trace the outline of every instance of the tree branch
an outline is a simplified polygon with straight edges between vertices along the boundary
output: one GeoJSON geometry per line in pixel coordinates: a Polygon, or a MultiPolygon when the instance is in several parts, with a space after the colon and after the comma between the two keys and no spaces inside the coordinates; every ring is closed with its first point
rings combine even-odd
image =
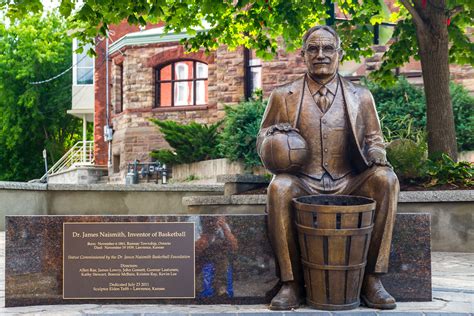
{"type": "Polygon", "coordinates": [[[401,2],[403,5],[409,12],[412,16],[414,22],[417,27],[424,28],[424,23],[421,17],[413,6],[409,1],[410,0],[400,0],[400,4],[401,2]]]}
{"type": "Polygon", "coordinates": [[[464,6],[458,6],[449,11],[449,17],[452,18],[456,16],[458,14],[462,12],[464,8],[462,7],[464,6]]]}

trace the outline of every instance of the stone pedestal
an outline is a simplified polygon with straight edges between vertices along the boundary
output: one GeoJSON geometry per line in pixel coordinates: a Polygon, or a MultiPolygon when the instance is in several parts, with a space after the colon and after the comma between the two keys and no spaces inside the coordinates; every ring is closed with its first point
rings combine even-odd
{"type": "MultiPolygon", "coordinates": [[[[265,215],[226,215],[224,218],[237,242],[238,246],[234,252],[225,252],[221,246],[211,251],[196,252],[196,290],[194,299],[149,299],[79,300],[62,299],[63,275],[63,223],[79,222],[194,222],[196,227],[195,234],[196,245],[202,234],[203,224],[219,215],[199,215],[197,216],[8,216],[6,220],[6,294],[5,303],[7,307],[16,306],[55,304],[76,304],[93,303],[136,304],[265,304],[270,301],[278,287],[274,257],[267,236],[265,215]],[[218,282],[211,283],[212,291],[206,291],[204,266],[209,263],[225,265],[224,273],[213,275],[218,282]],[[232,291],[227,290],[231,283],[232,291]]],[[[384,278],[384,283],[393,296],[400,301],[431,301],[430,230],[430,219],[428,214],[398,214],[395,229],[392,248],[390,271],[384,278]]]]}

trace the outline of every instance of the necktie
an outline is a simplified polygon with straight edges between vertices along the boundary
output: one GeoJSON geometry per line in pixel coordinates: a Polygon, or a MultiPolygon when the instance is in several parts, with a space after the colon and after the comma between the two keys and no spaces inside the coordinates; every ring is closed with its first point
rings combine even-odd
{"type": "Polygon", "coordinates": [[[318,96],[317,104],[323,113],[325,113],[327,110],[330,104],[329,97],[328,99],[327,93],[328,91],[326,87],[324,86],[322,86],[317,93],[319,97],[318,96]]]}

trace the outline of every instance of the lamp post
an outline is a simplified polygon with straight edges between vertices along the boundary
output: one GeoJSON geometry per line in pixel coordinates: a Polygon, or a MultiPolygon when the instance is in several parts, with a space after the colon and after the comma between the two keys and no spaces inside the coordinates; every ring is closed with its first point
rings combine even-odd
{"type": "Polygon", "coordinates": [[[47,153],[46,149],[43,149],[42,155],[43,155],[44,162],[45,166],[46,182],[47,184],[48,180],[48,170],[47,157],[47,153]]]}

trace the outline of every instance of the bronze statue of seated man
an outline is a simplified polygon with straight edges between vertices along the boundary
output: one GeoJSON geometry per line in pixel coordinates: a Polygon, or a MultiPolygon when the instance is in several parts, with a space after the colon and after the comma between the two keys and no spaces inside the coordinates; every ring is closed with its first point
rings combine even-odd
{"type": "Polygon", "coordinates": [[[398,179],[387,161],[380,125],[373,98],[368,88],[350,82],[338,74],[338,67],[343,55],[338,34],[329,26],[315,26],[307,31],[303,38],[302,53],[308,72],[300,78],[272,91],[263,119],[257,142],[257,149],[265,166],[275,174],[269,186],[267,207],[270,238],[276,256],[282,287],[271,302],[270,309],[285,310],[296,308],[301,304],[304,285],[292,202],[293,198],[305,195],[320,194],[340,194],[370,197],[376,201],[374,227],[368,253],[366,270],[360,297],[369,308],[392,309],[396,307],[395,299],[384,289],[379,277],[388,270],[390,248],[399,191],[398,179]],[[283,141],[274,139],[273,143],[265,142],[277,134],[289,135],[291,132],[298,137],[287,137],[283,141]],[[302,149],[301,137],[306,143],[302,149]],[[284,164],[289,159],[290,167],[284,164]]]}

